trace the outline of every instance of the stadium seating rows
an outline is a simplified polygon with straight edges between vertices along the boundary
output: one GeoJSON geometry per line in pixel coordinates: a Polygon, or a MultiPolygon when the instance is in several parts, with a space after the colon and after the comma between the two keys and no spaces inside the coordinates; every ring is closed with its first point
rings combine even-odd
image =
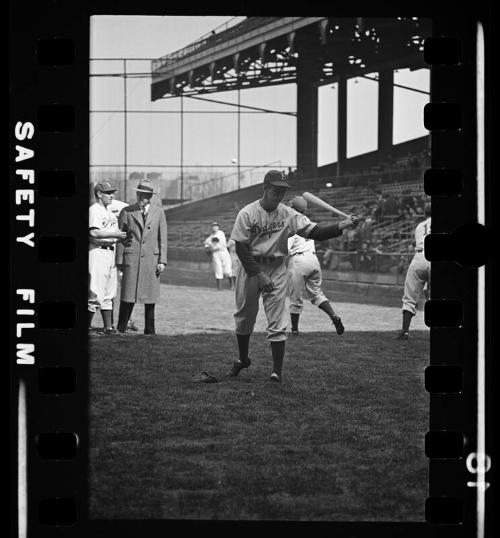
{"type": "MultiPolygon", "coordinates": [[[[221,228],[228,236],[231,232],[237,212],[235,208],[234,209],[211,215],[204,215],[198,219],[180,220],[168,220],[168,234],[169,246],[176,248],[201,248],[205,239],[211,232],[211,224],[215,219],[221,228]]],[[[361,187],[342,187],[338,188],[325,188],[320,190],[317,195],[339,209],[347,213],[355,212],[359,214],[364,206],[375,203],[377,198],[377,193],[373,190],[361,187]]],[[[374,237],[383,239],[390,251],[395,252],[405,250],[408,243],[412,241],[415,224],[415,220],[399,220],[389,217],[376,222],[371,226],[374,237]]],[[[400,197],[403,193],[410,196],[422,196],[423,190],[421,181],[401,184],[380,184],[377,190],[384,194],[389,193],[400,197]]],[[[331,220],[330,213],[310,205],[308,213],[312,220],[319,222],[331,220]]],[[[285,196],[284,203],[289,203],[295,193],[285,196]]]]}

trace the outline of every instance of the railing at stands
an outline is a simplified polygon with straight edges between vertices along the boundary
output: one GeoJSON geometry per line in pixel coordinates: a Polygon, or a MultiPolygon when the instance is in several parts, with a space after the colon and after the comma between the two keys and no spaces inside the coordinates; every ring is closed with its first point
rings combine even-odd
{"type": "Polygon", "coordinates": [[[324,177],[292,179],[290,180],[293,187],[301,190],[312,189],[320,191],[344,187],[351,187],[381,188],[381,190],[390,190],[390,183],[406,183],[418,181],[423,181],[423,176],[426,168],[407,168],[403,169],[394,169],[381,172],[361,172],[354,174],[348,174],[337,176],[328,176],[324,177]]]}
{"type": "Polygon", "coordinates": [[[323,268],[331,271],[365,273],[403,274],[404,276],[414,254],[412,253],[379,253],[371,251],[364,252],[359,250],[355,251],[345,251],[329,250],[317,253],[323,268]]]}
{"type": "Polygon", "coordinates": [[[210,32],[202,36],[194,42],[179,50],[167,55],[152,61],[152,71],[158,70],[168,64],[190,55],[219,39],[221,33],[226,31],[232,27],[243,22],[238,20],[241,16],[235,16],[210,32]]]}
{"type": "MultiPolygon", "coordinates": [[[[317,255],[323,269],[323,279],[328,280],[334,280],[364,283],[375,283],[391,285],[403,285],[407,269],[412,259],[414,254],[406,252],[400,253],[384,253],[353,251],[342,251],[334,250],[324,251],[318,250],[317,255]]],[[[184,248],[180,247],[169,247],[168,254],[169,259],[198,264],[199,268],[205,267],[200,265],[210,263],[210,258],[201,247],[184,248]]]]}

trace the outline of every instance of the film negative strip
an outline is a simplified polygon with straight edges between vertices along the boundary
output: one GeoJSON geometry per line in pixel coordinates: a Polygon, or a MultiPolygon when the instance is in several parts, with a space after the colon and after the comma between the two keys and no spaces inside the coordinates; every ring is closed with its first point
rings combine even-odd
{"type": "MultiPolygon", "coordinates": [[[[108,518],[92,517],[89,500],[92,488],[107,488],[111,506],[118,506],[125,500],[113,492],[114,484],[90,482],[91,459],[110,448],[96,444],[91,402],[100,392],[90,372],[88,324],[89,73],[90,17],[97,15],[201,15],[157,2],[87,2],[83,5],[44,1],[10,5],[10,220],[10,297],[9,348],[11,412],[12,517],[17,537],[55,536],[161,536],[175,525],[191,530],[238,531],[248,526],[281,530],[310,528],[333,531],[339,536],[372,536],[374,532],[392,536],[491,536],[493,531],[494,459],[492,453],[492,376],[493,337],[491,329],[493,276],[491,259],[494,193],[491,176],[491,94],[493,27],[489,2],[477,2],[458,11],[452,3],[411,3],[375,6],[350,1],[349,6],[320,6],[328,17],[353,17],[353,13],[380,18],[398,17],[403,12],[431,20],[432,32],[426,37],[422,54],[431,71],[431,102],[425,107],[423,121],[431,137],[431,166],[424,175],[424,193],[432,198],[432,232],[425,240],[426,257],[431,263],[432,297],[425,304],[425,323],[430,329],[430,357],[421,389],[429,394],[429,428],[421,433],[421,450],[428,460],[428,496],[421,499],[421,521],[383,516],[369,520],[346,516],[337,520],[324,517],[276,517],[238,517],[231,511],[212,517],[162,517],[162,506],[154,506],[155,518],[112,516],[121,512],[110,509],[108,518]]],[[[206,6],[203,14],[257,16],[255,5],[246,12],[243,6],[219,6],[211,13],[206,6]]],[[[116,482],[137,480],[132,471],[130,476],[115,476],[116,482]]],[[[374,482],[372,496],[385,495],[374,482]]],[[[152,464],[148,471],[153,474],[162,472],[152,464]]],[[[398,498],[390,499],[397,514],[398,498]]],[[[146,448],[134,457],[148,457],[146,448]]],[[[286,448],[281,446],[283,458],[288,458],[286,448]]],[[[116,402],[105,402],[111,411],[116,402]]],[[[201,379],[216,379],[208,373],[201,379]]]]}

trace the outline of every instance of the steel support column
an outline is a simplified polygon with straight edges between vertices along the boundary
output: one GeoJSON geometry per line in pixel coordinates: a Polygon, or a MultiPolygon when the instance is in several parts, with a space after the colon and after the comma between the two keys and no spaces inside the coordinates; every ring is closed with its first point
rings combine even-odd
{"type": "Polygon", "coordinates": [[[344,75],[339,78],[338,85],[338,101],[337,108],[338,106],[337,123],[337,133],[338,147],[337,152],[338,156],[337,159],[337,176],[343,173],[344,166],[347,159],[347,79],[344,75]]]}
{"type": "Polygon", "coordinates": [[[310,31],[296,32],[295,47],[298,53],[297,66],[297,166],[300,177],[317,177],[317,140],[318,134],[317,130],[318,102],[318,84],[321,74],[320,47],[319,36],[310,31]]]}
{"type": "Polygon", "coordinates": [[[184,202],[184,108],[183,97],[181,94],[180,99],[180,196],[181,204],[185,203],[184,202]]]}
{"type": "Polygon", "coordinates": [[[124,107],[123,111],[124,115],[124,161],[124,189],[123,200],[128,201],[127,183],[128,167],[128,155],[127,148],[128,144],[127,139],[127,80],[127,60],[123,58],[123,93],[124,107]]]}
{"type": "Polygon", "coordinates": [[[387,69],[379,72],[378,117],[378,150],[380,154],[385,156],[392,153],[393,137],[393,111],[394,93],[393,89],[394,77],[392,69],[387,69]]]}
{"type": "Polygon", "coordinates": [[[241,108],[240,103],[241,105],[240,91],[241,93],[240,87],[238,87],[237,94],[237,101],[238,105],[237,112],[237,175],[238,173],[237,181],[237,187],[239,191],[241,187],[241,162],[240,164],[241,158],[241,108]]]}

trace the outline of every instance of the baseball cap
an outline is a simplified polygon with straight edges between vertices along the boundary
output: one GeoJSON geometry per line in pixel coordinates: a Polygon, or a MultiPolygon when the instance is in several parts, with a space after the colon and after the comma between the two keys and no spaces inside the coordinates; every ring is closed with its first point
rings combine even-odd
{"type": "Polygon", "coordinates": [[[137,192],[143,192],[153,194],[157,193],[158,192],[154,190],[154,186],[151,180],[145,179],[139,183],[139,184],[136,189],[137,192]]]}
{"type": "Polygon", "coordinates": [[[94,188],[94,192],[105,192],[103,193],[111,192],[115,192],[117,189],[108,181],[103,181],[95,184],[94,188]]]}
{"type": "Polygon", "coordinates": [[[279,187],[292,188],[286,181],[284,172],[276,170],[270,170],[265,175],[263,183],[279,187]]]}
{"type": "Polygon", "coordinates": [[[211,226],[219,226],[218,222],[214,221],[215,222],[212,222],[211,226]]]}

